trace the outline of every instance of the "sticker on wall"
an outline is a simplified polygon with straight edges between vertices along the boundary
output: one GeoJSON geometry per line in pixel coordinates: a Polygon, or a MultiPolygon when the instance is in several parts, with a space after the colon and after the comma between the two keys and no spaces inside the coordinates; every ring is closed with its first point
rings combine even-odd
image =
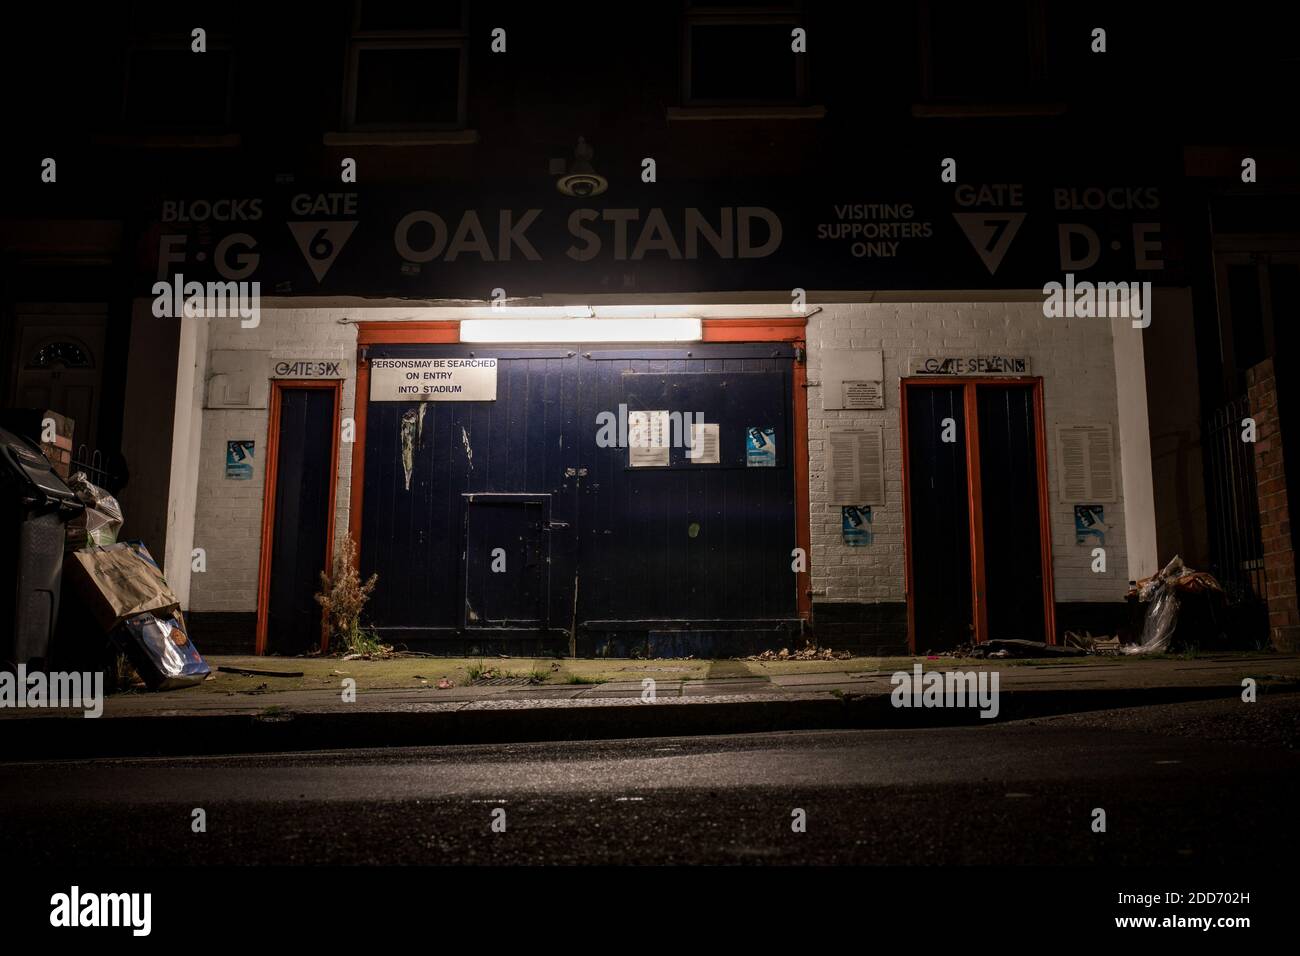
{"type": "Polygon", "coordinates": [[[225,478],[231,480],[250,480],[253,475],[254,440],[232,440],[227,442],[225,478]]]}
{"type": "Polygon", "coordinates": [[[1075,539],[1077,545],[1105,545],[1105,533],[1108,529],[1104,519],[1104,506],[1096,504],[1079,505],[1074,505],[1075,539]]]}
{"type": "Polygon", "coordinates": [[[746,446],[746,467],[776,467],[776,448],[775,429],[771,427],[762,428],[752,426],[747,429],[746,446]]]}
{"type": "Polygon", "coordinates": [[[670,416],[667,410],[657,411],[628,411],[628,427],[629,466],[634,468],[641,467],[667,467],[669,463],[669,434],[670,416]]]}
{"type": "Polygon", "coordinates": [[[873,541],[872,522],[872,508],[868,505],[860,506],[842,506],[842,535],[845,546],[857,547],[870,545],[873,541]]]}
{"type": "Polygon", "coordinates": [[[693,423],[691,427],[691,446],[688,452],[688,458],[691,463],[698,464],[720,464],[720,425],[715,423],[693,423]]]}

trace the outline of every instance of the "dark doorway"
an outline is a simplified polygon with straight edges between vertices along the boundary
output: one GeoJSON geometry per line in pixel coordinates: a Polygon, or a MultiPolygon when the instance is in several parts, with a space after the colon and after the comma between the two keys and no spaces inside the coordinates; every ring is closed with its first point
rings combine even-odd
{"type": "Polygon", "coordinates": [[[963,390],[961,386],[907,388],[908,487],[910,499],[909,523],[912,551],[920,560],[911,590],[916,651],[949,650],[972,640],[972,603],[968,497],[963,390]]]}
{"type": "Polygon", "coordinates": [[[300,654],[322,646],[322,609],[313,597],[320,587],[319,576],[329,563],[333,530],[333,491],[337,444],[338,384],[332,382],[273,385],[266,475],[268,512],[264,517],[262,579],[260,583],[258,648],[261,653],[300,654]]]}
{"type": "Polygon", "coordinates": [[[964,644],[1003,637],[1055,642],[1040,380],[918,379],[903,380],[903,409],[906,512],[906,564],[910,646],[914,653],[948,651],[964,644]]]}
{"type": "Polygon", "coordinates": [[[1031,386],[981,385],[976,387],[981,477],[984,589],[988,637],[1039,640],[1044,639],[1043,568],[1041,544],[1039,491],[1037,476],[1037,442],[1033,396],[1031,386]]]}

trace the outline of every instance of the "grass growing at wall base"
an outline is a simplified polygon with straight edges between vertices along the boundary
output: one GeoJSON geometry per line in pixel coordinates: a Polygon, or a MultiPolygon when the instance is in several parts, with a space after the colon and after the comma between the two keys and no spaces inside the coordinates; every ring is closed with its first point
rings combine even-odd
{"type": "MultiPolygon", "coordinates": [[[[1183,661],[1188,658],[1181,654],[1149,657],[1092,657],[1065,659],[1010,659],[991,661],[960,658],[862,657],[830,661],[769,661],[682,659],[631,660],[627,659],[442,658],[412,657],[345,661],[331,657],[301,658],[238,656],[214,656],[207,659],[217,677],[183,693],[252,694],[274,691],[339,687],[346,676],[356,680],[358,689],[436,687],[440,679],[450,680],[457,687],[467,686],[490,669],[499,676],[529,677],[534,684],[552,686],[638,681],[648,678],[663,681],[692,681],[708,679],[839,673],[890,673],[910,670],[917,660],[927,669],[978,667],[1050,667],[1055,669],[1124,668],[1127,663],[1156,660],[1183,661]],[[215,672],[219,664],[265,671],[302,672],[302,677],[267,677],[215,672]]],[[[1204,657],[1242,660],[1243,665],[1258,671],[1258,664],[1246,664],[1268,655],[1218,653],[1204,657]]]]}

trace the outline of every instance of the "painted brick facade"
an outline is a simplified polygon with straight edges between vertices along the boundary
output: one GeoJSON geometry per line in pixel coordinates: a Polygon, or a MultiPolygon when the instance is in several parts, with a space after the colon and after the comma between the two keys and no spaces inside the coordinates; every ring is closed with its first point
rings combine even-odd
{"type": "Polygon", "coordinates": [[[1270,637],[1273,645],[1279,651],[1294,653],[1300,646],[1300,607],[1297,600],[1295,557],[1292,545],[1286,477],[1273,360],[1267,359],[1248,371],[1248,390],[1251,413],[1256,423],[1256,440],[1254,448],[1261,542],[1264,560],[1270,637]]]}
{"type": "MultiPolygon", "coordinates": [[[[1043,376],[1051,497],[1052,540],[1057,602],[1113,602],[1122,600],[1128,582],[1122,501],[1107,504],[1107,572],[1091,572],[1091,548],[1074,544],[1072,502],[1058,502],[1052,430],[1055,424],[1116,423],[1117,411],[1111,334],[1106,320],[1044,318],[1039,302],[828,304],[810,318],[807,329],[812,583],[815,601],[889,605],[905,600],[899,379],[912,353],[1027,354],[1034,374],[1043,376]],[[841,542],[840,508],[826,502],[826,433],[830,427],[875,424],[884,426],[886,459],[886,501],[873,509],[874,544],[852,549],[841,542]],[[822,354],[833,348],[883,349],[886,407],[880,411],[822,411],[820,381],[822,354]]],[[[204,409],[195,545],[207,549],[208,574],[194,576],[190,608],[204,612],[255,610],[268,410],[204,409]],[[251,482],[224,479],[225,441],[242,438],[258,442],[251,482]]],[[[356,359],[356,326],[340,323],[341,309],[263,309],[260,327],[246,330],[231,322],[212,327],[209,349],[271,350],[272,358],[356,359]]],[[[348,525],[352,445],[340,445],[335,521],[340,536],[348,525]]],[[[341,416],[354,415],[355,378],[345,379],[341,416]]]]}
{"type": "MultiPolygon", "coordinates": [[[[268,409],[204,409],[194,546],[206,549],[207,573],[192,576],[190,610],[206,612],[251,611],[256,608],[264,475],[267,453],[268,409]],[[224,478],[227,440],[252,438],[256,443],[252,480],[228,480],[224,478]]],[[[211,329],[209,349],[269,350],[273,359],[346,359],[351,369],[356,359],[356,326],[337,321],[345,313],[336,309],[263,309],[259,327],[244,329],[235,321],[216,321],[211,329]]],[[[340,442],[335,511],[336,539],[346,531],[351,480],[352,444],[340,442]]],[[[355,405],[355,377],[344,379],[340,418],[352,418],[355,405]]]]}
{"type": "Polygon", "coordinates": [[[1091,572],[1091,546],[1075,545],[1073,503],[1058,502],[1053,430],[1057,424],[1115,423],[1118,415],[1113,350],[1107,319],[1047,319],[1039,301],[957,303],[907,302],[824,305],[808,322],[811,569],[814,601],[879,603],[905,601],[902,459],[899,401],[900,380],[913,354],[1004,354],[1030,357],[1032,374],[1043,377],[1056,598],[1058,602],[1115,602],[1123,599],[1128,579],[1122,500],[1106,504],[1107,572],[1091,572]],[[831,427],[884,426],[886,501],[873,508],[874,544],[851,548],[842,542],[840,506],[827,503],[826,470],[826,436],[831,427]],[[839,347],[883,350],[885,410],[822,410],[821,369],[823,354],[839,347]]]}

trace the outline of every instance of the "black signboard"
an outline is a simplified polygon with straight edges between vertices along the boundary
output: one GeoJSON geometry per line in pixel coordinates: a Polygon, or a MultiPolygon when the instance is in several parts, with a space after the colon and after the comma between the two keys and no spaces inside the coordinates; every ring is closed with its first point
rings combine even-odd
{"type": "Polygon", "coordinates": [[[265,295],[315,295],[487,300],[570,293],[648,293],[745,291],[1036,288],[1072,272],[1078,280],[1180,283],[1181,253],[1168,188],[1156,184],[942,183],[909,194],[851,187],[792,195],[787,184],[739,181],[666,187],[647,203],[647,189],[573,199],[535,188],[468,200],[454,192],[292,185],[248,195],[163,197],[158,199],[156,221],[146,235],[141,278],[149,283],[183,274],[187,281],[258,281],[265,295]]]}

